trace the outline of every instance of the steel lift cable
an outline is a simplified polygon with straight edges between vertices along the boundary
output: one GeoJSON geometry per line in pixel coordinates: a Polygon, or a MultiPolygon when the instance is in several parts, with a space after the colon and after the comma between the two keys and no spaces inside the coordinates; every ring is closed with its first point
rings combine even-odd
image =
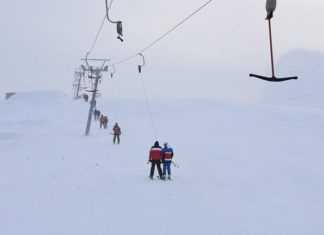
{"type": "Polygon", "coordinates": [[[114,123],[116,123],[118,118],[117,115],[117,106],[116,91],[115,93],[116,89],[116,80],[115,82],[116,78],[114,77],[115,71],[116,73],[115,66],[108,66],[113,68],[113,70],[110,74],[110,77],[112,81],[111,89],[112,89],[113,103],[114,123]]]}
{"type": "Polygon", "coordinates": [[[123,42],[123,38],[121,37],[123,37],[122,22],[120,21],[114,21],[109,18],[109,11],[111,6],[113,2],[113,0],[111,0],[110,4],[108,6],[108,0],[105,0],[106,8],[106,15],[107,19],[109,22],[117,25],[117,34],[118,34],[117,38],[122,42],[123,42]]]}
{"type": "Polygon", "coordinates": [[[184,23],[200,11],[211,2],[213,1],[211,0],[209,0],[188,16],[184,19],[174,26],[169,30],[163,34],[161,36],[151,43],[135,54],[128,57],[117,62],[112,64],[113,65],[118,65],[128,61],[132,59],[142,53],[146,51],[157,43],[184,23]]]}
{"type": "Polygon", "coordinates": [[[98,39],[103,26],[106,18],[106,14],[103,19],[99,29],[94,40],[90,49],[88,52],[90,54],[92,52],[95,45],[98,39]]]}
{"type": "Polygon", "coordinates": [[[152,113],[150,104],[149,100],[145,86],[144,81],[142,74],[143,73],[139,73],[140,78],[141,82],[145,97],[146,104],[147,108],[151,123],[153,132],[155,139],[156,140],[158,140],[157,135],[157,134],[154,122],[152,113]]]}

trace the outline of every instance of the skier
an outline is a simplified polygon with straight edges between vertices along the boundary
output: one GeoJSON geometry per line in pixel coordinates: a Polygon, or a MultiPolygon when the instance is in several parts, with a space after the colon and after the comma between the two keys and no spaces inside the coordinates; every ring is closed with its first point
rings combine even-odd
{"type": "Polygon", "coordinates": [[[113,128],[113,132],[114,136],[113,141],[114,145],[117,137],[117,142],[119,145],[120,141],[121,130],[119,126],[118,127],[118,122],[117,124],[116,122],[113,128]]]}
{"type": "Polygon", "coordinates": [[[159,145],[159,142],[157,141],[153,144],[155,145],[151,147],[149,154],[149,162],[151,162],[151,166],[149,178],[150,177],[152,180],[153,178],[155,167],[156,164],[158,171],[161,181],[163,178],[161,166],[161,163],[162,149],[159,145]]]}
{"type": "Polygon", "coordinates": [[[173,154],[173,149],[169,146],[167,142],[165,142],[162,150],[162,154],[163,170],[163,179],[166,179],[166,173],[168,173],[168,179],[171,179],[171,164],[174,153],[173,154]]]}
{"type": "Polygon", "coordinates": [[[104,121],[103,126],[104,124],[104,129],[107,129],[108,121],[108,117],[106,116],[104,116],[104,121]]]}
{"type": "Polygon", "coordinates": [[[104,127],[104,124],[105,120],[104,115],[101,114],[99,121],[100,123],[100,129],[101,129],[103,125],[104,127]]]}
{"type": "Polygon", "coordinates": [[[85,102],[88,102],[88,95],[87,94],[83,94],[83,98],[85,102]]]}
{"type": "Polygon", "coordinates": [[[93,113],[94,119],[95,121],[99,119],[99,117],[98,113],[100,113],[100,111],[96,109],[94,109],[93,113]]]}
{"type": "Polygon", "coordinates": [[[94,109],[93,114],[94,120],[97,120],[97,111],[98,110],[94,109]]]}

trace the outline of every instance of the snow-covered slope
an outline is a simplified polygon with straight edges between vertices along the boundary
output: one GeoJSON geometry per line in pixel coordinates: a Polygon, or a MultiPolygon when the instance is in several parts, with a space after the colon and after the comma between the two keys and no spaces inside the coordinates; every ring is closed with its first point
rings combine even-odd
{"type": "Polygon", "coordinates": [[[323,153],[324,109],[318,107],[266,105],[242,105],[203,100],[150,101],[154,124],[160,142],[168,141],[175,151],[174,161],[181,167],[172,169],[172,181],[161,181],[156,178],[152,181],[148,178],[149,168],[147,164],[148,150],[155,140],[146,102],[139,100],[119,100],[116,104],[109,100],[98,100],[97,107],[110,118],[109,130],[99,129],[98,122],[92,122],[91,135],[87,137],[83,136],[88,112],[88,103],[70,100],[60,93],[41,92],[18,94],[0,105],[0,234],[9,235],[31,234],[36,235],[81,235],[134,234],[138,235],[165,234],[224,234],[229,235],[244,234],[295,235],[322,234],[324,230],[322,219],[324,215],[324,192],[323,153]],[[121,145],[112,145],[111,127],[116,120],[122,128],[121,145]]]}

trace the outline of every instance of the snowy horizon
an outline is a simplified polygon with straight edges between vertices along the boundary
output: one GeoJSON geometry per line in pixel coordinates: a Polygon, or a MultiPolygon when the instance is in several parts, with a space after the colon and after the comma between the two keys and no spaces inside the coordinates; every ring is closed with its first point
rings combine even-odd
{"type": "MultiPolygon", "coordinates": [[[[251,73],[266,75],[270,74],[270,60],[267,21],[264,20],[266,14],[264,1],[251,0],[243,2],[230,2],[224,0],[213,1],[168,36],[144,53],[146,64],[143,70],[143,76],[149,81],[148,88],[161,98],[163,90],[173,88],[171,94],[177,97],[218,99],[251,102],[259,101],[263,96],[263,87],[268,85],[247,76],[251,73]]],[[[5,92],[17,92],[41,90],[58,90],[70,94],[75,69],[80,66],[94,39],[105,14],[105,1],[73,0],[68,2],[60,0],[53,2],[37,0],[26,2],[21,0],[13,1],[4,0],[0,2],[2,36],[0,43],[3,70],[1,77],[0,96],[2,101],[5,92]],[[90,5],[92,15],[88,13],[90,5]]],[[[168,0],[161,2],[144,0],[139,3],[128,1],[114,1],[111,10],[111,17],[123,21],[124,33],[124,42],[117,41],[115,25],[106,22],[89,58],[109,58],[113,63],[136,53],[167,31],[207,1],[185,0],[168,0]]],[[[315,0],[311,4],[301,1],[287,0],[278,4],[272,20],[274,59],[280,66],[279,59],[297,49],[324,54],[324,49],[320,30],[323,19],[324,2],[315,0]]],[[[120,91],[122,96],[133,97],[137,95],[131,90],[137,77],[137,65],[141,62],[141,58],[135,58],[117,67],[116,76],[121,82],[120,91]]],[[[109,74],[105,74],[101,87],[103,95],[109,97],[111,90],[108,80],[109,74]]],[[[278,75],[284,74],[288,68],[289,74],[298,75],[301,67],[283,68],[276,66],[278,75]]],[[[313,70],[305,69],[310,77],[313,70]]]]}

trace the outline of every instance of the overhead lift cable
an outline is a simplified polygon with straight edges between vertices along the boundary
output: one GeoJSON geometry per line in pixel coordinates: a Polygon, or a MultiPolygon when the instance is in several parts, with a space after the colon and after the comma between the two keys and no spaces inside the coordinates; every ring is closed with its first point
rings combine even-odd
{"type": "MultiPolygon", "coordinates": [[[[122,27],[121,23],[123,22],[119,21],[115,22],[116,21],[111,21],[109,18],[108,12],[110,8],[112,3],[113,3],[113,0],[110,2],[109,7],[107,1],[108,0],[104,0],[106,1],[106,14],[104,16],[101,24],[94,40],[88,52],[89,55],[93,50],[95,45],[99,37],[101,31],[105,22],[106,18],[107,18],[109,22],[113,23],[117,23],[117,33],[118,31],[120,35],[123,36],[122,33],[122,27]]],[[[124,39],[120,38],[118,39],[122,40],[124,39]]]]}
{"type": "Polygon", "coordinates": [[[117,62],[112,64],[113,65],[118,65],[128,61],[139,55],[143,53],[153,46],[165,37],[172,32],[177,28],[188,20],[194,15],[204,8],[207,5],[211,2],[213,1],[211,0],[208,1],[184,19],[174,26],[169,30],[165,33],[161,35],[161,36],[151,43],[135,54],[128,57],[117,62]]]}
{"type": "Polygon", "coordinates": [[[156,129],[154,123],[153,117],[151,109],[150,104],[147,93],[145,86],[143,77],[141,72],[142,66],[145,66],[145,59],[142,53],[137,54],[142,58],[142,65],[138,65],[138,70],[140,77],[141,82],[145,97],[146,104],[152,127],[154,136],[156,140],[158,140],[157,135],[156,129]]]}
{"type": "Polygon", "coordinates": [[[113,68],[113,71],[110,73],[110,77],[112,81],[111,89],[113,100],[113,114],[114,112],[113,118],[114,118],[113,122],[116,123],[117,123],[118,118],[117,115],[117,103],[116,94],[115,89],[116,91],[116,80],[113,75],[115,74],[116,70],[115,71],[115,66],[108,66],[113,68]]]}
{"type": "Polygon", "coordinates": [[[92,52],[95,45],[97,41],[103,26],[106,18],[106,14],[103,19],[99,29],[94,40],[92,45],[89,51],[87,52],[90,54],[92,52]]]}
{"type": "Polygon", "coordinates": [[[154,122],[152,113],[150,104],[149,100],[145,86],[144,81],[142,74],[143,73],[138,73],[140,74],[140,78],[144,93],[147,107],[149,116],[150,118],[151,123],[155,140],[158,140],[157,135],[157,134],[154,122]]]}
{"type": "Polygon", "coordinates": [[[109,11],[111,6],[113,2],[113,0],[111,0],[110,4],[109,5],[108,7],[108,0],[105,0],[106,8],[106,15],[107,19],[109,22],[117,25],[117,34],[118,34],[117,38],[122,42],[123,42],[123,38],[121,37],[123,37],[122,26],[122,22],[120,21],[114,21],[109,18],[109,11]]]}
{"type": "MultiPolygon", "coordinates": [[[[115,66],[121,64],[130,60],[139,55],[142,59],[142,64],[138,66],[138,70],[140,78],[144,93],[145,97],[146,104],[152,127],[155,139],[157,140],[157,134],[153,118],[153,116],[148,96],[145,86],[143,77],[141,71],[142,73],[142,67],[145,66],[145,59],[142,53],[143,53],[153,46],[177,28],[184,23],[194,15],[197,13],[212,1],[213,0],[209,0],[204,4],[184,19],[174,26],[169,30],[163,34],[158,38],[154,41],[145,47],[139,52],[116,63],[111,64],[110,66],[113,66],[115,69],[115,66]]],[[[106,5],[108,10],[110,6],[107,6],[107,0],[106,1],[106,5]]],[[[108,16],[108,12],[107,13],[107,18],[108,16]]]]}

